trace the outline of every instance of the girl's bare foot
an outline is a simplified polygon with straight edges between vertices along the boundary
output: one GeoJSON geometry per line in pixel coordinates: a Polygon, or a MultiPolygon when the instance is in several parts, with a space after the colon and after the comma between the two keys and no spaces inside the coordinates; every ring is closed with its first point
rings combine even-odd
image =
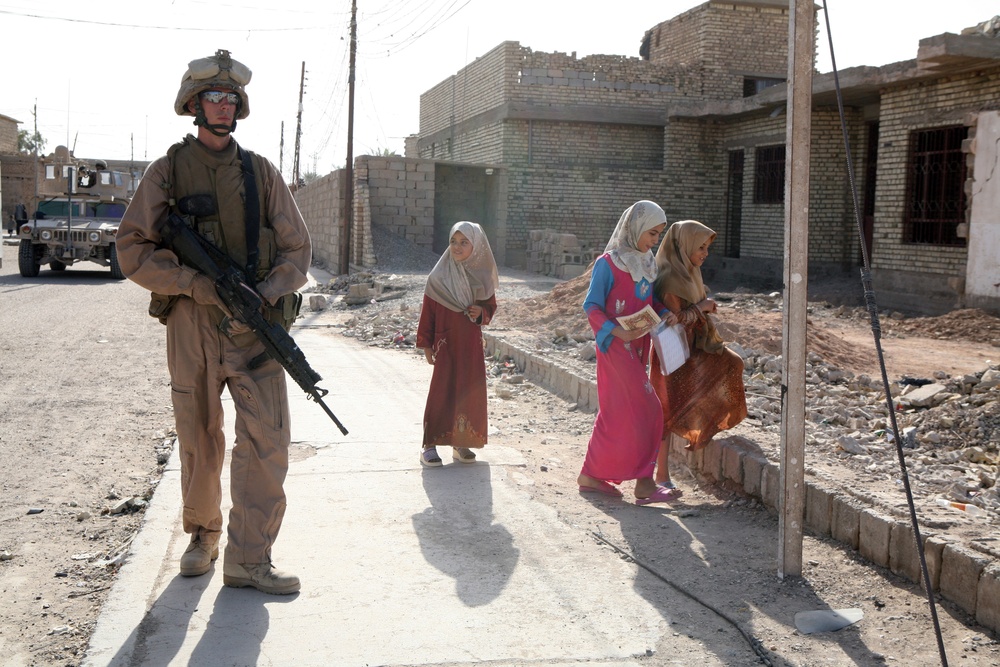
{"type": "Polygon", "coordinates": [[[635,497],[640,499],[649,497],[656,491],[657,486],[653,479],[654,478],[641,478],[636,481],[634,492],[635,497]]]}

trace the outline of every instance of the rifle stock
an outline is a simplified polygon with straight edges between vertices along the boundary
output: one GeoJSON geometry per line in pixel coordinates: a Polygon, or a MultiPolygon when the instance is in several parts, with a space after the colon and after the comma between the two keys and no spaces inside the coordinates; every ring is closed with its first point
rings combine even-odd
{"type": "Polygon", "coordinates": [[[261,312],[263,299],[244,279],[242,270],[226,255],[198,235],[175,213],[171,213],[161,231],[162,238],[184,264],[196,269],[210,278],[214,283],[219,297],[234,318],[244,323],[264,345],[267,356],[274,358],[309,397],[321,406],[343,435],[348,435],[347,430],[322,399],[329,391],[316,386],[323,378],[310,367],[303,353],[285,329],[277,324],[268,322],[261,312]]]}

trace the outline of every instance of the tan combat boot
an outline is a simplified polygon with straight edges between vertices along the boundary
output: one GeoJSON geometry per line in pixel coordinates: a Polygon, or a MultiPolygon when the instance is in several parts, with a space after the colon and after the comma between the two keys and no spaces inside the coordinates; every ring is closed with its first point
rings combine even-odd
{"type": "Polygon", "coordinates": [[[185,552],[180,559],[180,572],[182,576],[199,576],[209,571],[212,562],[219,557],[218,542],[202,542],[198,535],[194,535],[185,552]]]}
{"type": "Polygon", "coordinates": [[[294,593],[300,591],[300,581],[297,576],[283,572],[274,568],[270,562],[251,564],[241,564],[225,563],[223,570],[223,582],[226,586],[235,587],[252,587],[265,593],[278,595],[294,593]]]}

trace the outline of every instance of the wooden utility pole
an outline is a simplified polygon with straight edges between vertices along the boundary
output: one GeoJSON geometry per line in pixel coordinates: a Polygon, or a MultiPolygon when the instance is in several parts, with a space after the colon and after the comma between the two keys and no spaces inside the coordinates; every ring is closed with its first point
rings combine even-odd
{"type": "Polygon", "coordinates": [[[779,540],[779,578],[801,575],[805,494],[804,469],[806,328],[811,127],[812,79],[814,48],[814,0],[793,0],[789,21],[789,47],[785,177],[783,341],[782,408],[780,465],[779,540]]]}
{"type": "Polygon", "coordinates": [[[281,121],[280,128],[279,158],[279,173],[283,174],[283,163],[284,141],[284,121],[281,121]]]}
{"type": "Polygon", "coordinates": [[[353,217],[353,134],[354,112],[355,82],[356,49],[357,35],[356,0],[352,0],[351,27],[349,66],[349,99],[347,145],[346,167],[345,174],[345,205],[344,246],[342,252],[342,261],[343,273],[349,274],[350,270],[353,217]]]}
{"type": "Polygon", "coordinates": [[[302,131],[303,97],[304,93],[305,67],[305,63],[303,60],[301,69],[300,90],[298,106],[296,135],[295,140],[293,163],[293,179],[294,187],[297,188],[299,184],[300,146],[300,142],[302,131]]]}
{"type": "Polygon", "coordinates": [[[32,206],[30,213],[33,216],[38,207],[39,194],[38,177],[38,153],[39,149],[38,145],[39,139],[37,121],[37,99],[32,110],[34,125],[33,148],[34,178],[34,186],[32,206]]]}

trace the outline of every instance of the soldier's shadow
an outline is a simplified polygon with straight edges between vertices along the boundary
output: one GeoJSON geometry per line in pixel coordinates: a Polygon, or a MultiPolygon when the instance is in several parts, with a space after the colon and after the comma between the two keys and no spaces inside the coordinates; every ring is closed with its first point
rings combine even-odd
{"type": "Polygon", "coordinates": [[[221,572],[216,573],[214,564],[212,571],[201,577],[184,577],[178,574],[166,586],[116,653],[108,662],[109,667],[123,667],[136,664],[149,665],[168,665],[175,658],[188,635],[189,627],[200,612],[202,597],[210,581],[210,576],[221,576],[221,572]]]}

